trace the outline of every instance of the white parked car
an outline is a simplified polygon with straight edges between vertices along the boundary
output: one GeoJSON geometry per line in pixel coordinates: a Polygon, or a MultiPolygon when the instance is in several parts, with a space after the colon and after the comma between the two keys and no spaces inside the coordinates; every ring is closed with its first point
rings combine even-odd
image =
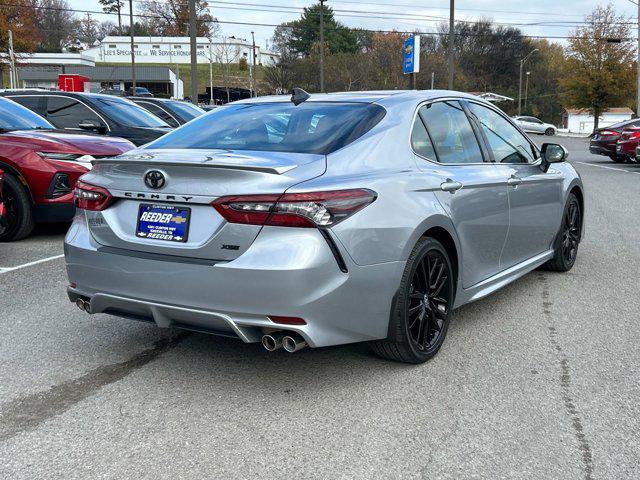
{"type": "Polygon", "coordinates": [[[525,132],[532,133],[542,134],[551,136],[556,134],[557,129],[553,124],[545,123],[538,119],[534,117],[526,116],[515,116],[511,118],[513,118],[517,125],[521,127],[525,132]]]}

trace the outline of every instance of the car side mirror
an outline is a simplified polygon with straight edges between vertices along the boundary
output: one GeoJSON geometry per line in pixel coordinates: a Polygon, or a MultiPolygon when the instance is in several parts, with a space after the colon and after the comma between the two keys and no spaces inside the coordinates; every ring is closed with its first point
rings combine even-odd
{"type": "Polygon", "coordinates": [[[548,170],[551,164],[564,162],[569,157],[569,153],[562,145],[550,143],[544,143],[541,148],[541,152],[542,162],[541,167],[545,174],[548,170]]]}
{"type": "Polygon", "coordinates": [[[100,133],[104,133],[106,131],[106,127],[95,121],[91,120],[82,120],[78,125],[79,128],[85,130],[96,131],[100,133]]]}

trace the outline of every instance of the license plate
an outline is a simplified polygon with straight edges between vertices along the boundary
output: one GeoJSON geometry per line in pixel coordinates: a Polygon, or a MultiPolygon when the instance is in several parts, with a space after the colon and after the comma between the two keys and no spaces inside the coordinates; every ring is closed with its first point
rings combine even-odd
{"type": "Polygon", "coordinates": [[[187,242],[190,215],[190,208],[164,205],[146,204],[141,204],[139,208],[136,236],[143,238],[176,242],[187,242]]]}
{"type": "Polygon", "coordinates": [[[618,151],[622,151],[622,146],[618,145],[616,147],[617,152],[618,151]]]}

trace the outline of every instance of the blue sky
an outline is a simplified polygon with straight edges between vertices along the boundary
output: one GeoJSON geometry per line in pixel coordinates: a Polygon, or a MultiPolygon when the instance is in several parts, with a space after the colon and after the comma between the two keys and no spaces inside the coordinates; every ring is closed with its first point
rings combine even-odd
{"type": "MultiPolygon", "coordinates": [[[[482,18],[490,18],[497,22],[508,24],[533,24],[518,26],[526,35],[565,36],[576,27],[565,24],[580,21],[596,6],[608,3],[595,0],[539,0],[533,1],[511,0],[456,0],[456,17],[465,20],[476,20],[482,18]],[[553,25],[548,22],[567,22],[553,25]]],[[[346,25],[371,29],[412,31],[417,28],[429,32],[435,31],[438,24],[448,18],[449,0],[433,0],[425,3],[429,7],[407,0],[328,0],[327,4],[336,10],[336,18],[346,25]],[[376,12],[360,14],[355,12],[376,12]]],[[[273,34],[273,27],[254,25],[259,24],[276,24],[298,18],[302,7],[309,6],[312,2],[273,0],[248,0],[244,3],[222,0],[209,2],[212,14],[222,22],[252,22],[254,26],[220,23],[221,33],[249,39],[255,30],[257,44],[264,46],[273,34]]],[[[613,4],[618,12],[635,19],[637,15],[637,7],[629,0],[614,0],[613,4]]],[[[98,0],[68,0],[72,8],[84,10],[101,10],[98,0]]],[[[115,19],[108,15],[98,15],[98,20],[115,19]]],[[[139,2],[134,0],[134,10],[139,2]]]]}

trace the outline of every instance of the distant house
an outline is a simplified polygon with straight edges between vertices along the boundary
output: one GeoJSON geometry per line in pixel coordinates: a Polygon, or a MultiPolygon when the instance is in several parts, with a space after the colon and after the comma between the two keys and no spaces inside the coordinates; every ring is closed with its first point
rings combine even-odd
{"type": "MultiPolygon", "coordinates": [[[[594,116],[586,109],[566,109],[563,114],[563,127],[572,133],[582,133],[589,134],[593,132],[594,126],[594,116]]],[[[605,127],[622,121],[631,119],[634,113],[630,108],[624,107],[610,108],[599,117],[599,127],[605,127]]]]}

